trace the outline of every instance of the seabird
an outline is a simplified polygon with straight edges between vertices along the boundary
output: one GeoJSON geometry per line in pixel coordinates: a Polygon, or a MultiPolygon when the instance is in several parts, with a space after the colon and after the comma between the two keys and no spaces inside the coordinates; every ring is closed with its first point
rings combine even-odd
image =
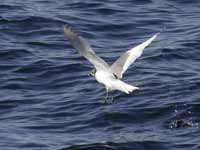
{"type": "Polygon", "coordinates": [[[124,73],[128,68],[136,59],[142,55],[144,48],[148,46],[152,41],[156,39],[156,37],[161,33],[157,33],[147,40],[139,45],[127,51],[123,54],[110,66],[101,58],[98,56],[96,54],[92,49],[88,42],[87,43],[86,39],[79,35],[74,32],[69,25],[65,25],[67,26],[64,26],[64,33],[67,38],[73,47],[79,51],[80,55],[86,58],[89,62],[93,64],[95,69],[91,71],[90,75],[94,76],[97,81],[105,86],[107,95],[109,91],[119,90],[128,94],[133,91],[139,89],[138,87],[131,85],[126,83],[121,80],[123,76],[124,73]]]}

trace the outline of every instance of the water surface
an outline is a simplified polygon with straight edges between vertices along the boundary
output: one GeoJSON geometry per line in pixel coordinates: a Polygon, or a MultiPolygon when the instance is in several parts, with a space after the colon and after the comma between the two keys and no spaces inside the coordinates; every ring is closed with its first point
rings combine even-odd
{"type": "Polygon", "coordinates": [[[29,0],[25,1],[19,0],[2,0],[0,4],[0,104],[0,148],[6,150],[95,150],[147,150],[151,149],[156,150],[191,150],[200,148],[199,130],[200,102],[199,96],[200,84],[200,19],[200,2],[196,0],[126,0],[122,1],[118,0],[88,0],[84,1],[78,0],[71,1],[63,0],[58,1],[48,0],[29,0]],[[161,32],[160,37],[145,50],[143,55],[128,69],[123,80],[141,88],[129,95],[119,92],[113,92],[115,103],[104,106],[103,99],[106,90],[91,77],[86,76],[93,67],[86,61],[72,48],[63,35],[63,28],[64,24],[70,24],[76,32],[88,39],[96,52],[111,65],[123,52],[144,41],[157,32],[161,32]]]}

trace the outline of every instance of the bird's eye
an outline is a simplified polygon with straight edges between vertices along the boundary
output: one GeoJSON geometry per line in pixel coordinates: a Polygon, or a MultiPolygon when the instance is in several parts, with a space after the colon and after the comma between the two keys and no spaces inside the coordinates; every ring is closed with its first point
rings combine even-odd
{"type": "Polygon", "coordinates": [[[96,69],[93,69],[92,72],[93,76],[96,72],[96,69]]]}

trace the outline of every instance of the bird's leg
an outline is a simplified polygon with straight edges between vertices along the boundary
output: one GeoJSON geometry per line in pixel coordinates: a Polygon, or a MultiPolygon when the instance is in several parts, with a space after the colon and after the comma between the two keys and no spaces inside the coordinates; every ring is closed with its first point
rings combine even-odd
{"type": "Polygon", "coordinates": [[[106,105],[108,97],[109,96],[108,93],[109,92],[107,88],[106,87],[106,91],[105,102],[104,102],[106,105]]]}
{"type": "Polygon", "coordinates": [[[113,104],[114,101],[113,94],[111,94],[111,101],[113,104]]]}

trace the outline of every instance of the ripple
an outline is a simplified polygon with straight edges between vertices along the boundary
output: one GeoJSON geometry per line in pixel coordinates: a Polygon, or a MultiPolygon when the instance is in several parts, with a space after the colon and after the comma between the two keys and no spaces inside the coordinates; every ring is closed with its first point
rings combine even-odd
{"type": "Polygon", "coordinates": [[[24,49],[7,49],[0,51],[1,58],[1,62],[3,58],[5,60],[15,59],[19,59],[24,57],[28,57],[34,54],[28,50],[24,49]]]}
{"type": "Polygon", "coordinates": [[[19,5],[12,5],[0,4],[0,11],[4,11],[11,10],[23,9],[23,7],[19,5]]]}
{"type": "Polygon", "coordinates": [[[149,141],[145,141],[143,142],[137,142],[115,143],[107,142],[109,143],[99,143],[84,145],[77,145],[66,148],[60,149],[63,150],[79,150],[96,149],[113,150],[117,150],[124,149],[129,150],[129,149],[131,150],[133,147],[139,149],[144,149],[149,148],[156,149],[154,148],[159,149],[159,148],[164,149],[168,149],[166,148],[170,146],[166,143],[158,142],[149,141]]]}
{"type": "Polygon", "coordinates": [[[199,45],[199,1],[195,0],[189,1],[172,0],[162,1],[147,0],[123,1],[117,0],[113,1],[109,0],[85,1],[78,0],[74,1],[60,1],[36,0],[34,1],[5,1],[0,4],[0,101],[1,122],[0,127],[0,136],[4,149],[42,149],[46,150],[53,149],[111,149],[195,149],[199,149],[199,95],[200,75],[199,62],[200,58],[199,45]],[[116,59],[126,50],[143,41],[155,33],[161,31],[159,38],[146,49],[143,54],[129,69],[125,75],[123,81],[137,86],[141,89],[128,95],[117,91],[112,93],[115,99],[114,103],[105,105],[104,101],[105,91],[104,87],[96,82],[94,78],[86,76],[93,67],[72,48],[64,37],[62,26],[70,23],[79,34],[89,40],[93,48],[102,58],[111,63],[116,59]]]}

